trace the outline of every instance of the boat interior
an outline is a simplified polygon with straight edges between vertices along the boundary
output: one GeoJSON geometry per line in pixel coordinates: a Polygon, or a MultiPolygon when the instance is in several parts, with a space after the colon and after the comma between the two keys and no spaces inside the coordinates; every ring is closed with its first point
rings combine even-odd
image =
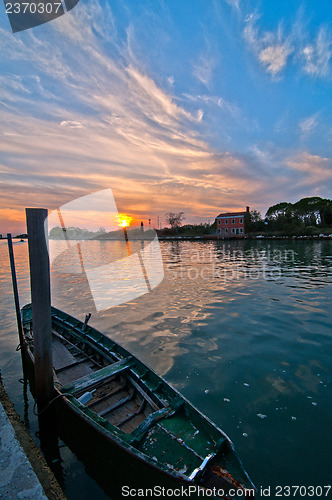
{"type": "MultiPolygon", "coordinates": [[[[68,322],[54,309],[52,313],[52,339],[53,363],[56,388],[80,410],[101,426],[146,455],[195,481],[204,478],[207,462],[211,473],[205,478],[209,484],[220,484],[219,472],[223,480],[227,479],[228,488],[232,483],[226,476],[228,467],[227,458],[229,447],[228,439],[214,426],[193,408],[186,404],[185,400],[158,376],[120,346],[84,323],[72,324],[72,317],[68,322]],[[215,472],[211,475],[212,467],[220,467],[215,472]],[[81,332],[87,329],[84,336],[81,332]]],[[[25,323],[25,334],[28,345],[33,352],[33,336],[31,321],[25,323]]]]}

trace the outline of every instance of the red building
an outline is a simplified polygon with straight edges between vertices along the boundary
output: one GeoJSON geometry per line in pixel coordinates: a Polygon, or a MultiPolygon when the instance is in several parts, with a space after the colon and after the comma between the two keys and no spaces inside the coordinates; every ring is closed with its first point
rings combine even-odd
{"type": "Polygon", "coordinates": [[[249,207],[247,207],[246,211],[238,212],[221,213],[216,217],[217,225],[217,238],[243,237],[245,234],[245,216],[246,212],[249,212],[249,207]]]}

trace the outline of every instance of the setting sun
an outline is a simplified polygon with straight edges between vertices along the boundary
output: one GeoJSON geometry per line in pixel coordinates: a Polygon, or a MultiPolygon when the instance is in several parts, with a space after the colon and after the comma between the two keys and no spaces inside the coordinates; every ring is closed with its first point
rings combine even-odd
{"type": "Polygon", "coordinates": [[[118,218],[118,222],[121,227],[125,228],[129,226],[130,226],[131,222],[133,219],[132,217],[122,213],[119,213],[118,218]]]}

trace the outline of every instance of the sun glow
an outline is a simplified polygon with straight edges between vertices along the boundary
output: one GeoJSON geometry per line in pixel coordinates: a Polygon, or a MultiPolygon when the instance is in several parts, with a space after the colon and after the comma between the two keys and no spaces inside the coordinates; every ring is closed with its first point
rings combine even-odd
{"type": "Polygon", "coordinates": [[[129,226],[133,218],[129,216],[125,215],[127,214],[122,214],[120,213],[118,218],[119,224],[121,227],[125,228],[129,226]]]}

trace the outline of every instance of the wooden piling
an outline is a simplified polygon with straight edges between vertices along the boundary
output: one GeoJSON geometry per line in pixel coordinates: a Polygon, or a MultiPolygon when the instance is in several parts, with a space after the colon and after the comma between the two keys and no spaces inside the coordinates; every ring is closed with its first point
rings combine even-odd
{"type": "Polygon", "coordinates": [[[128,237],[127,230],[126,226],[123,227],[124,235],[126,243],[128,243],[128,237]]]}
{"type": "Polygon", "coordinates": [[[132,255],[131,254],[130,246],[128,237],[127,230],[126,226],[123,227],[123,228],[125,239],[127,251],[128,256],[132,255]]]}
{"type": "Polygon", "coordinates": [[[39,412],[43,409],[52,398],[54,394],[53,380],[52,347],[51,306],[50,279],[50,271],[48,247],[47,209],[26,208],[26,214],[28,238],[32,308],[32,317],[34,344],[35,378],[35,384],[36,398],[39,412]]]}
{"type": "Polygon", "coordinates": [[[7,235],[8,248],[9,252],[10,264],[11,268],[12,282],[14,297],[16,313],[17,324],[19,337],[19,341],[22,348],[24,339],[22,325],[20,308],[18,291],[15,264],[13,248],[12,240],[12,236],[9,232],[7,235]]]}

